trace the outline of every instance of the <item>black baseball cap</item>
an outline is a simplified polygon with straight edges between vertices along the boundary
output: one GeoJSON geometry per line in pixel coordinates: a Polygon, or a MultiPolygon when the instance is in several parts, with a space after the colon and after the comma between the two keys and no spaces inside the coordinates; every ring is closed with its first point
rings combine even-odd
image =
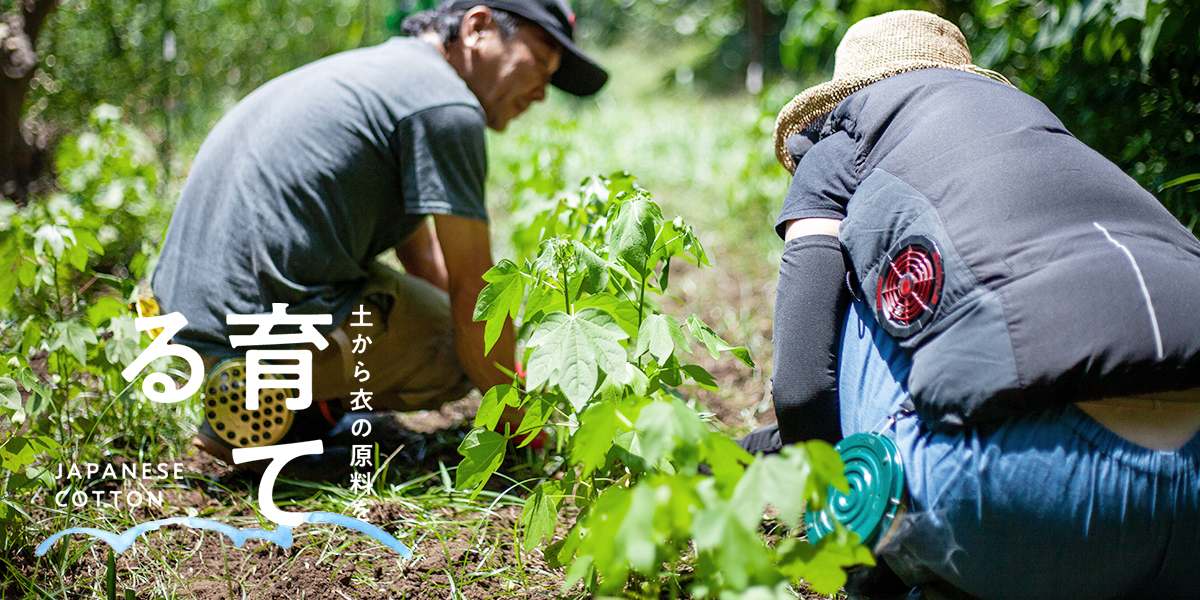
{"type": "Polygon", "coordinates": [[[565,0],[447,0],[441,5],[442,10],[468,9],[481,5],[510,12],[529,20],[540,26],[554,37],[562,46],[560,67],[552,76],[550,83],[563,91],[579,96],[589,96],[600,90],[609,78],[607,72],[583,53],[574,42],[573,36],[576,25],[575,15],[565,0]]]}

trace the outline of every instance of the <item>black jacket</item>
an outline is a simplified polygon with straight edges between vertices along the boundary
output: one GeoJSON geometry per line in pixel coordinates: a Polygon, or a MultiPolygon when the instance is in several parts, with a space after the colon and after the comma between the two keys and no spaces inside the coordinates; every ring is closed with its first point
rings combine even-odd
{"type": "Polygon", "coordinates": [[[975,74],[945,69],[925,69],[887,78],[852,94],[832,111],[812,146],[801,157],[777,227],[797,217],[843,218],[839,237],[858,282],[858,293],[913,357],[908,386],[918,411],[931,427],[944,428],[1083,400],[1200,386],[1200,243],[1160,203],[1112,163],[1074,138],[1043,104],[1020,91],[975,74]],[[890,268],[888,259],[913,242],[934,246],[943,268],[941,288],[925,322],[889,322],[881,312],[880,279],[890,268]]]}

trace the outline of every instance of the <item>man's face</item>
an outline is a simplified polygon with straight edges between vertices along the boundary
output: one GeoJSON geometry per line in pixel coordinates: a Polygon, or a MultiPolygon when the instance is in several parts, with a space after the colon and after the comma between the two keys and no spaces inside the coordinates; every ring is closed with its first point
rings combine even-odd
{"type": "Polygon", "coordinates": [[[507,39],[502,38],[494,23],[481,34],[473,61],[471,77],[467,77],[467,84],[480,102],[485,112],[488,127],[502,132],[510,120],[522,114],[534,102],[544,99],[546,86],[560,65],[561,47],[551,35],[537,25],[523,23],[514,35],[507,39]]]}

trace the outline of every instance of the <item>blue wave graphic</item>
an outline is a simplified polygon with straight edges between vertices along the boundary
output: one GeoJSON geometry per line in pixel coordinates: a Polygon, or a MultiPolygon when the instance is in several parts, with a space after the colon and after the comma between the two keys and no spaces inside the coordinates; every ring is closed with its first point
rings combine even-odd
{"type": "MultiPolygon", "coordinates": [[[[274,543],[287,550],[293,542],[291,527],[280,525],[273,532],[257,528],[242,530],[213,520],[190,517],[177,517],[143,523],[129,529],[119,535],[115,533],[93,528],[70,528],[53,535],[36,547],[36,556],[43,556],[59,538],[76,533],[86,534],[100,539],[109,544],[115,553],[122,553],[133,545],[142,533],[158,530],[161,526],[178,524],[197,529],[210,530],[225,534],[240,549],[248,539],[261,539],[274,543]]],[[[310,513],[305,518],[306,523],[335,524],[364,533],[400,554],[403,558],[411,558],[412,554],[408,547],[382,529],[357,519],[339,514],[319,511],[310,513]]]]}

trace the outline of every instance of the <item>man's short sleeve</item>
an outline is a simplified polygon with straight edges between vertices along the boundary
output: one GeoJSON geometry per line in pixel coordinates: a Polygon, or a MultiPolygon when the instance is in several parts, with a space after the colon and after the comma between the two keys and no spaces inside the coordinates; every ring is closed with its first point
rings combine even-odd
{"type": "Polygon", "coordinates": [[[780,237],[784,237],[786,222],[796,219],[818,218],[845,219],[845,206],[858,183],[855,173],[856,143],[844,129],[824,138],[807,150],[799,161],[776,225],[776,230],[780,237]]]}
{"type": "Polygon", "coordinates": [[[442,214],[458,216],[487,222],[484,188],[486,173],[485,120],[478,107],[461,104],[450,104],[427,109],[411,115],[399,123],[395,134],[401,172],[404,210],[407,214],[442,214]]]}

